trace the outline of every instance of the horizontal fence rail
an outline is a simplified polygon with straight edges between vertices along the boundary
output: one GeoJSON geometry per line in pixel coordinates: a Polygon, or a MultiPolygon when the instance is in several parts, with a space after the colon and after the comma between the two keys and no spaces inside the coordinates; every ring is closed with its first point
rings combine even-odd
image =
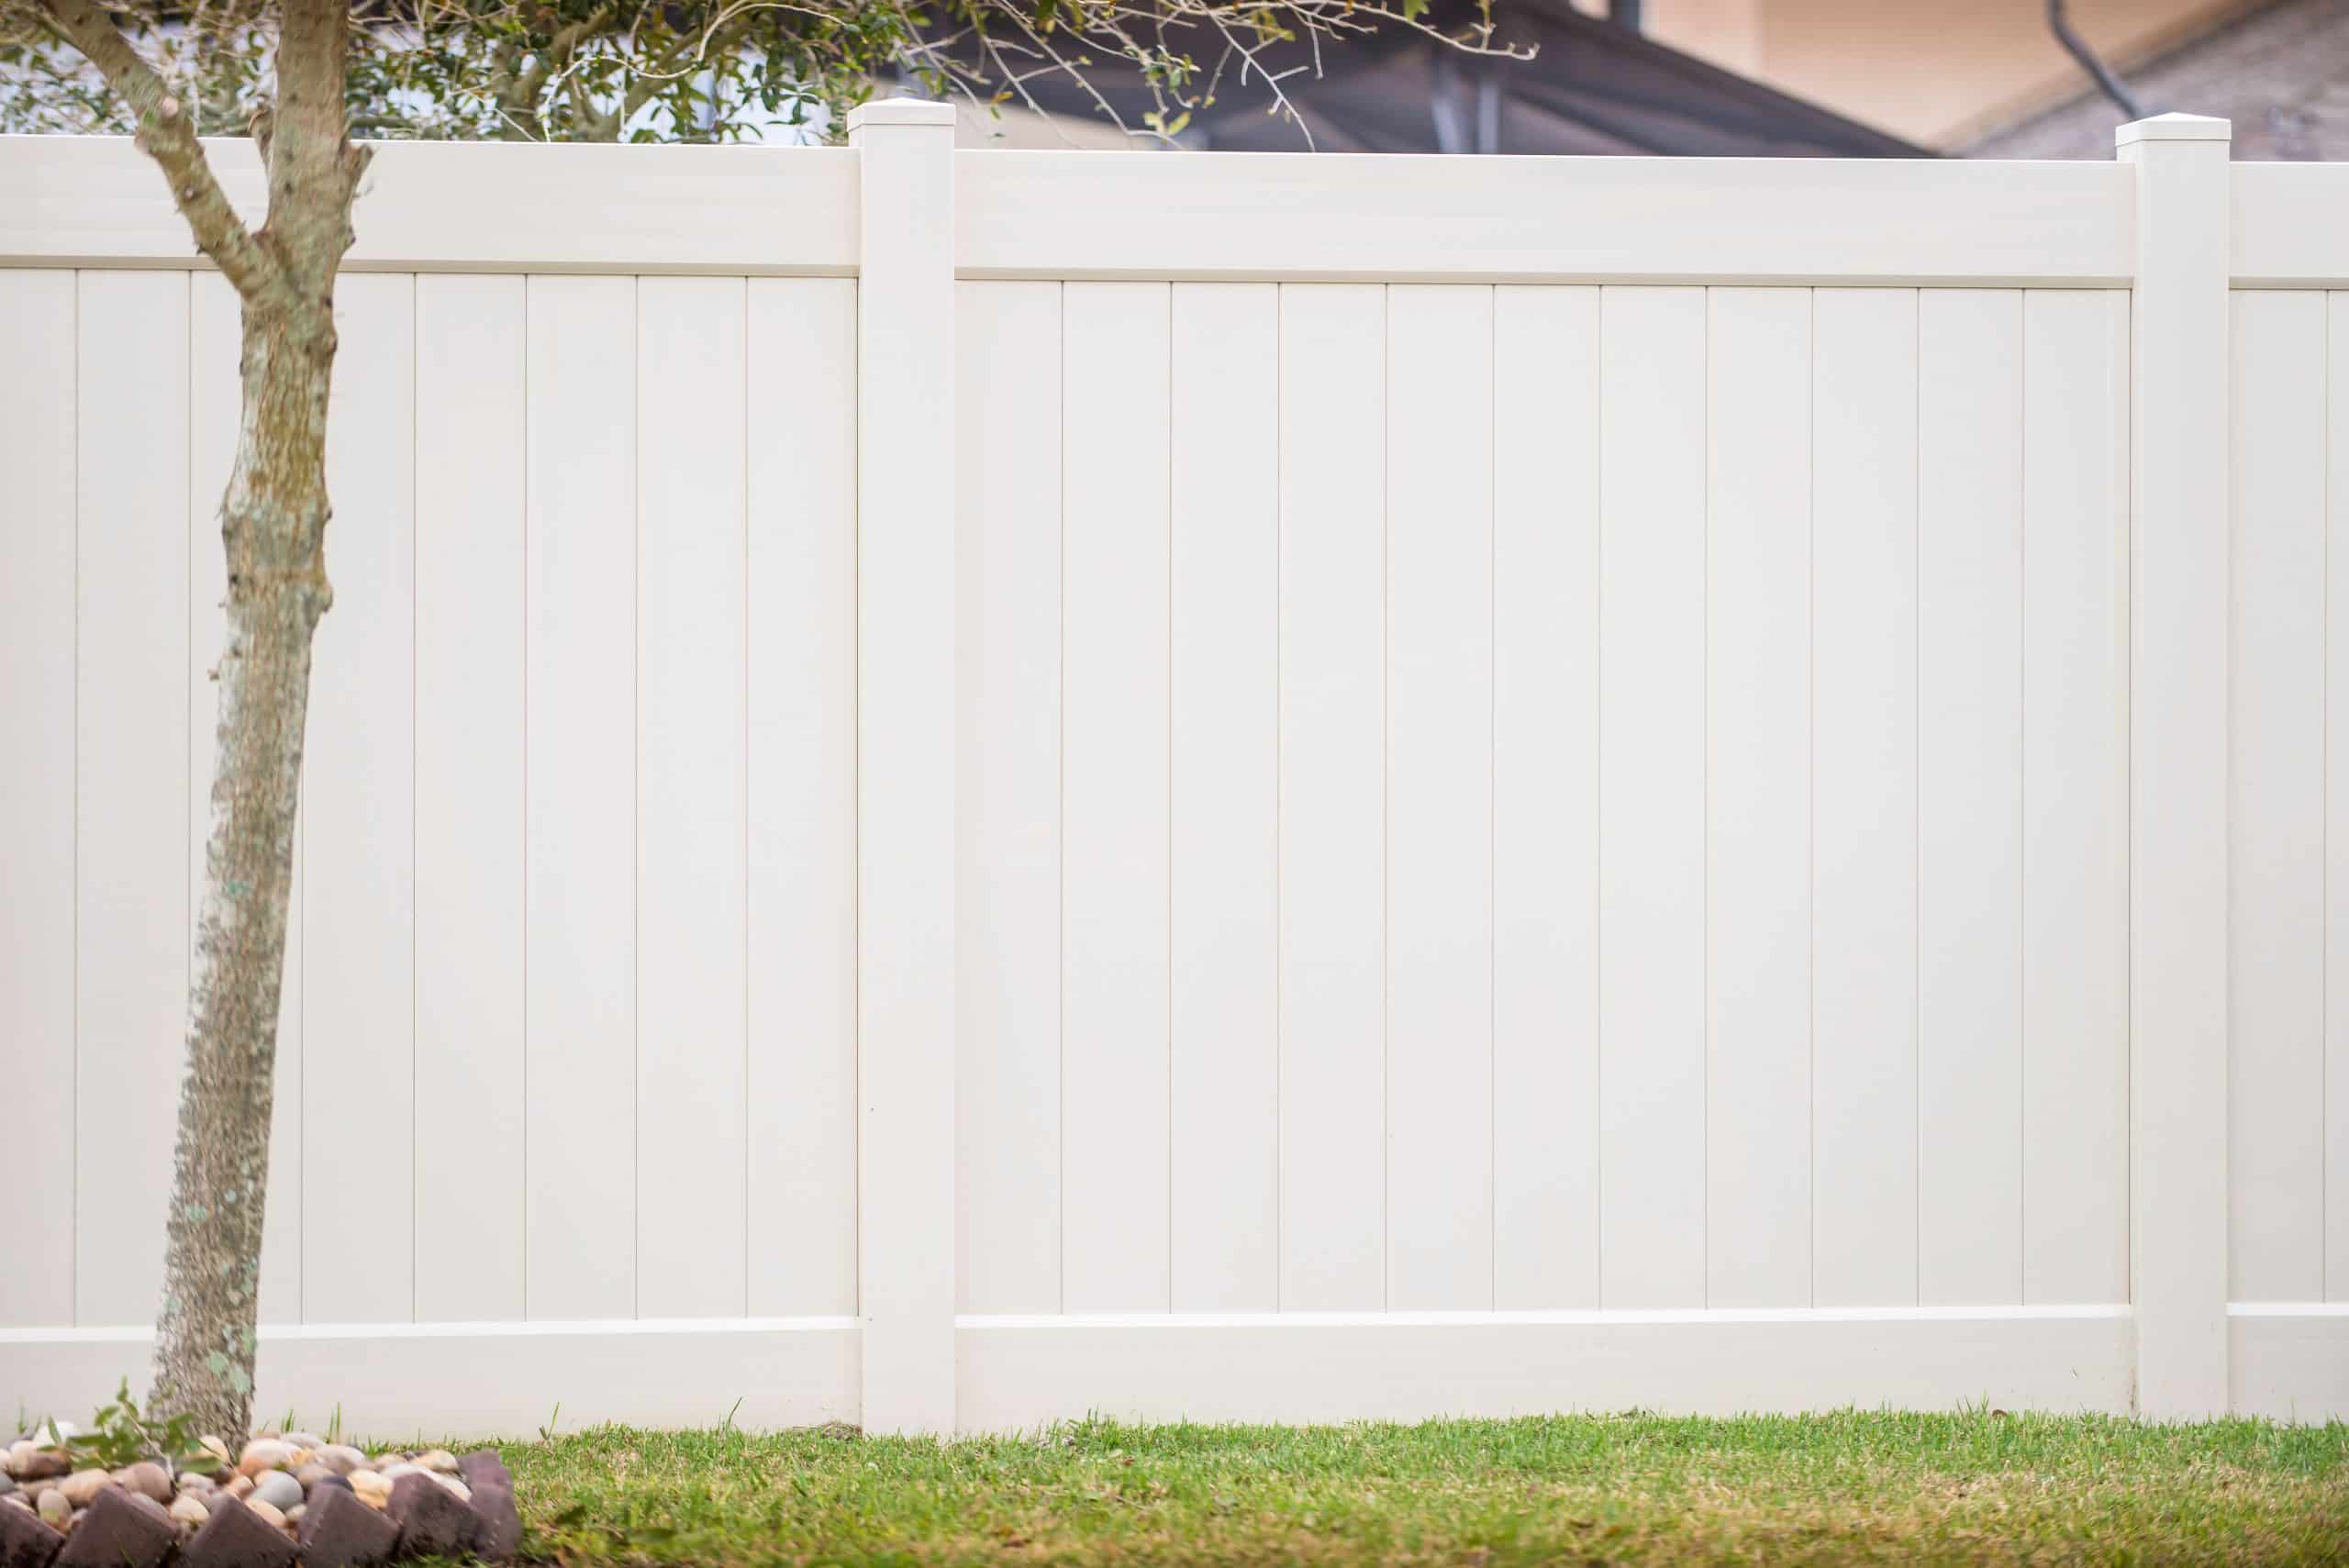
{"type": "MultiPolygon", "coordinates": [[[[1705,1412],[1891,1406],[2349,1415],[2349,1048],[2332,1017],[2340,874],[2332,536],[2349,522],[2349,165],[2230,165],[2223,121],[2143,121],[2110,164],[957,152],[941,106],[869,105],[844,149],[382,145],[336,298],[334,610],[320,630],[285,989],[261,1311],[260,1398],[371,1428],[520,1433],[545,1420],[861,1422],[877,1430],[1011,1429],[1082,1415],[1297,1421],[1645,1407],[1705,1412]]],[[[0,1215],[0,1398],[67,1415],[145,1362],[211,748],[220,491],[237,414],[238,305],[127,141],[0,138],[0,1000],[15,1195],[0,1215]]],[[[250,143],[208,145],[250,219],[262,194],[250,143]]]]}
{"type": "MultiPolygon", "coordinates": [[[[1355,157],[1280,153],[1109,160],[1090,152],[954,151],[956,275],[975,278],[1764,284],[2118,287],[2133,280],[2136,187],[2121,163],[1687,159],[1355,157]]],[[[344,271],[853,276],[860,266],[858,155],[852,149],[396,143],[376,144],[344,271]]],[[[207,268],[175,210],[157,205],[154,169],[125,139],[0,137],[0,266],[207,268]]],[[[2349,181],[2339,165],[2260,163],[2233,166],[2226,223],[2235,287],[2324,287],[2349,284],[2349,181]]],[[[250,223],[262,218],[262,171],[249,141],[211,138],[206,144],[230,199],[250,223]]]]}

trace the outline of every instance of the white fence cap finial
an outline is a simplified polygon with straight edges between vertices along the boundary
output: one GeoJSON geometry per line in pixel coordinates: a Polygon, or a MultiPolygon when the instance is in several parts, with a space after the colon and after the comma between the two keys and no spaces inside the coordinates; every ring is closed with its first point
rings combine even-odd
{"type": "Polygon", "coordinates": [[[2116,129],[2116,147],[2125,147],[2142,142],[2163,141],[2232,142],[2232,122],[2225,118],[2172,112],[2124,124],[2116,129]]]}
{"type": "Polygon", "coordinates": [[[955,109],[952,104],[927,100],[909,95],[898,95],[867,102],[852,108],[847,122],[850,131],[871,126],[908,126],[930,127],[952,126],[955,109]]]}

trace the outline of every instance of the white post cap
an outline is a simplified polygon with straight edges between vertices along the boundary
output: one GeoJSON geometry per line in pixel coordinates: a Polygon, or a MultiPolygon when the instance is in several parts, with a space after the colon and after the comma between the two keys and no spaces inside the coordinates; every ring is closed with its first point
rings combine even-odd
{"type": "Polygon", "coordinates": [[[955,113],[953,105],[905,95],[868,101],[851,109],[847,121],[848,128],[852,132],[866,127],[883,126],[952,127],[955,113]]]}

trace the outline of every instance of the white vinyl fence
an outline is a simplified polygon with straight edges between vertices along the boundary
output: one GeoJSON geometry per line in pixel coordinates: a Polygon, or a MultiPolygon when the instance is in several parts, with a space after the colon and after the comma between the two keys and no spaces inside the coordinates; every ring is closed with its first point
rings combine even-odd
{"type": "MultiPolygon", "coordinates": [[[[2147,121],[2110,165],[955,152],[943,108],[870,107],[850,150],[384,146],[338,298],[331,612],[318,638],[262,1293],[262,1400],[391,1430],[629,1419],[992,1429],[1098,1412],[1218,1419],[1871,1405],[2349,1415],[2349,660],[2330,632],[2349,573],[2349,165],[2229,166],[2222,121],[2147,121]]],[[[217,505],[237,411],[235,300],[192,255],[160,179],[125,142],[0,139],[0,1402],[72,1413],[141,1368],[155,1296],[219,633],[217,505]]],[[[241,200],[262,189],[248,145],[214,149],[241,200]]]]}

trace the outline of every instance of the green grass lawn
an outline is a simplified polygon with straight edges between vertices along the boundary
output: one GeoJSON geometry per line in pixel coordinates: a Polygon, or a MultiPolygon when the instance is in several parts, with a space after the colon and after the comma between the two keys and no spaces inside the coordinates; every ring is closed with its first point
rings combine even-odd
{"type": "Polygon", "coordinates": [[[2111,1419],[1849,1413],[1804,1418],[1674,1419],[1635,1416],[1309,1429],[1078,1426],[1035,1437],[935,1443],[813,1430],[768,1436],[606,1429],[505,1449],[525,1514],[527,1556],[577,1564],[1289,1562],[1519,1563],[1753,1562],[2349,1562],[2349,1425],[2293,1429],[2244,1420],[2166,1428],[2111,1419]]]}

